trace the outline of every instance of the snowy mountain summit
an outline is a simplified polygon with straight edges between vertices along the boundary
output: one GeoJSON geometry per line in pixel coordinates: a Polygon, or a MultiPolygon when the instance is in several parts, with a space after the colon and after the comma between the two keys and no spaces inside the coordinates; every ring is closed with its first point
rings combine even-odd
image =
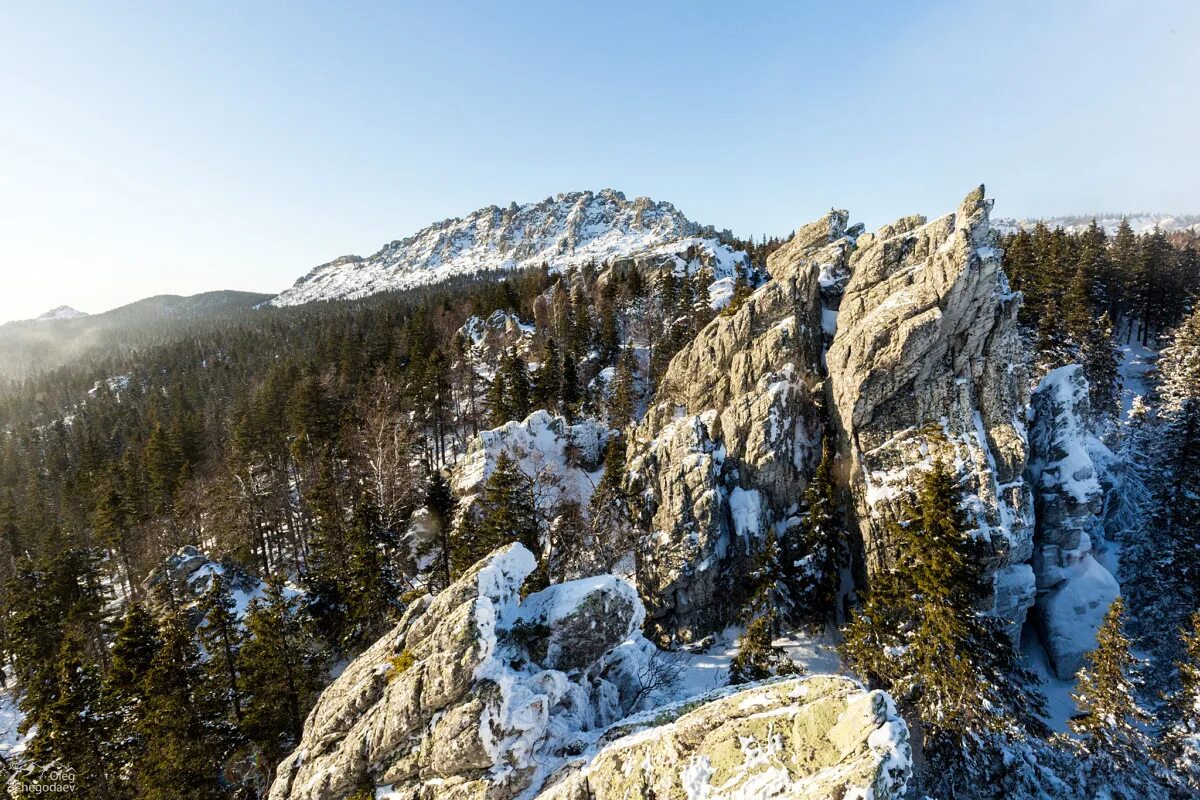
{"type": "Polygon", "coordinates": [[[86,312],[80,311],[68,305],[62,305],[44,313],[35,319],[38,321],[50,321],[75,319],[88,316],[86,312]]]}
{"type": "Polygon", "coordinates": [[[555,272],[591,262],[600,263],[631,257],[699,256],[720,278],[746,257],[722,242],[714,229],[691,221],[672,205],[642,197],[630,201],[620,191],[607,190],[564,193],[537,203],[483,208],[463,218],[448,219],[429,226],[410,237],[389,243],[371,257],[345,256],[317,267],[271,301],[271,305],[286,306],[321,300],[354,299],[381,292],[405,289],[479,271],[517,269],[547,264],[555,272]]]}

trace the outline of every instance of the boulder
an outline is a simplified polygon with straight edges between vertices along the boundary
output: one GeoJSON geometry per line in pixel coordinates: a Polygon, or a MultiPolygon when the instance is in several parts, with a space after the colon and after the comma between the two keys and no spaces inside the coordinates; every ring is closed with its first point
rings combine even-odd
{"type": "Polygon", "coordinates": [[[888,536],[888,521],[899,516],[904,493],[935,460],[958,467],[975,536],[986,546],[983,568],[995,587],[985,605],[1008,623],[1015,640],[1033,599],[1032,577],[1026,564],[1032,552],[1033,496],[1024,478],[1027,450],[1023,411],[1028,397],[1026,359],[1016,320],[1021,295],[1010,291],[989,221],[990,203],[981,186],[966,197],[956,212],[929,222],[920,216],[906,217],[856,241],[830,347],[826,355],[833,415],[839,434],[839,446],[868,576],[895,563],[896,545],[888,536]]]}
{"type": "Polygon", "coordinates": [[[365,784],[390,785],[402,797],[423,797],[448,790],[464,796],[512,797],[532,787],[542,774],[542,763],[555,763],[583,737],[610,724],[632,709],[633,693],[620,689],[635,684],[650,645],[637,633],[644,614],[633,588],[615,576],[559,584],[520,600],[520,586],[536,566],[532,554],[515,543],[482,560],[443,592],[413,604],[396,627],[360,656],[327,688],[308,717],[299,748],[279,765],[269,796],[273,800],[341,800],[365,784]]]}
{"type": "Polygon", "coordinates": [[[846,678],[821,676],[762,685],[699,705],[689,704],[659,711],[645,721],[621,724],[601,739],[599,752],[567,764],[551,777],[538,800],[695,800],[708,797],[770,797],[818,800],[829,798],[870,797],[879,800],[902,797],[910,774],[910,748],[907,729],[887,694],[866,691],[846,678]]]}

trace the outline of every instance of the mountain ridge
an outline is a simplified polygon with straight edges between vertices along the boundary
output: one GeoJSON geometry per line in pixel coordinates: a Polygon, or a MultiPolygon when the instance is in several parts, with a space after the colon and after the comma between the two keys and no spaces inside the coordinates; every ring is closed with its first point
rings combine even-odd
{"type": "Polygon", "coordinates": [[[643,197],[628,199],[624,193],[611,189],[560,193],[539,202],[484,207],[463,217],[452,217],[431,224],[407,237],[391,241],[370,256],[345,255],[314,268],[269,303],[282,307],[323,300],[356,299],[381,292],[407,289],[478,271],[516,269],[544,264],[555,271],[632,256],[676,256],[693,250],[705,253],[717,273],[732,272],[734,265],[747,259],[727,243],[728,234],[690,220],[671,203],[643,197]]]}

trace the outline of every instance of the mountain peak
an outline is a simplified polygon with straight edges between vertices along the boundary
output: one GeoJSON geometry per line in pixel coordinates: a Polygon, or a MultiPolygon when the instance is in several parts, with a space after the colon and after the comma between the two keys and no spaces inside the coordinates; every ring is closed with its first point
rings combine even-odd
{"type": "Polygon", "coordinates": [[[559,193],[538,202],[484,207],[464,217],[449,218],[432,224],[406,238],[392,241],[367,258],[345,256],[317,267],[270,302],[280,307],[321,300],[354,299],[385,291],[402,290],[480,271],[521,269],[545,264],[554,271],[643,254],[681,253],[692,247],[712,253],[718,263],[731,262],[736,257],[732,249],[719,241],[715,229],[691,221],[670,203],[640,197],[630,200],[620,190],[606,189],[559,193]]]}
{"type": "Polygon", "coordinates": [[[69,320],[89,316],[86,312],[80,311],[68,305],[62,305],[44,313],[36,318],[37,321],[46,321],[69,320]]]}

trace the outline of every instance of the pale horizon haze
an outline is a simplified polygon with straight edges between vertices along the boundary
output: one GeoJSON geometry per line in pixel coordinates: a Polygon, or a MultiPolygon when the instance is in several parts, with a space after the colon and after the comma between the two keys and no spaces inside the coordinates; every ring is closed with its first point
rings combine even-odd
{"type": "Polygon", "coordinates": [[[0,321],[32,317],[64,303],[94,314],[150,295],[232,289],[276,293],[318,264],[348,253],[366,255],[437,220],[493,204],[536,201],[560,192],[608,187],[671,202],[692,219],[743,235],[782,234],[836,206],[872,229],[904,214],[949,212],[970,188],[984,182],[1000,217],[1107,212],[1200,213],[1200,103],[1200,2],[1176,1],[944,2],[920,3],[353,3],[5,3],[0,88],[6,114],[0,129],[0,321]]]}

